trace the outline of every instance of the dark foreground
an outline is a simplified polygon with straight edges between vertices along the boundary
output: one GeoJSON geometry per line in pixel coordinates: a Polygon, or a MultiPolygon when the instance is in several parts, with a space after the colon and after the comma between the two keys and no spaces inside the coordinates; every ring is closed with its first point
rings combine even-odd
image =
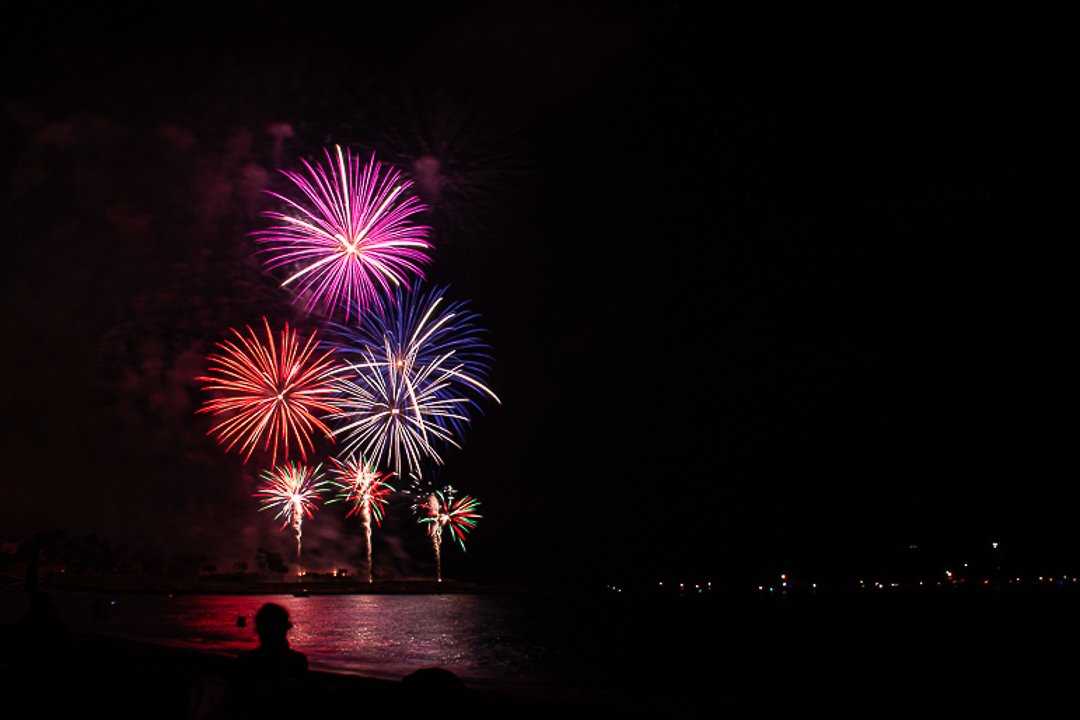
{"type": "MultiPolygon", "coordinates": [[[[599,664],[619,679],[621,695],[590,706],[551,699],[506,696],[470,690],[461,708],[415,696],[404,683],[314,672],[301,698],[281,697],[281,707],[296,703],[283,717],[329,718],[359,716],[375,718],[450,716],[521,718],[593,715],[604,717],[780,717],[823,714],[827,717],[1025,717],[1076,712],[1080,674],[1080,592],[1055,588],[895,592],[731,599],[659,597],[611,598],[610,621],[625,631],[629,643],[617,649],[599,647],[586,658],[567,658],[582,668],[599,664]],[[638,636],[642,644],[628,654],[638,636]]],[[[2,629],[3,718],[194,718],[200,689],[231,676],[234,658],[17,624],[2,629]]]]}
{"type": "MultiPolygon", "coordinates": [[[[0,716],[13,720],[24,718],[148,718],[175,719],[234,717],[206,712],[213,704],[205,701],[233,675],[236,658],[88,634],[69,633],[29,642],[17,628],[4,628],[3,662],[0,668],[3,703],[0,716]]],[[[405,683],[311,670],[301,698],[280,697],[280,717],[327,718],[360,715],[366,718],[430,717],[433,709],[429,700],[410,691],[405,683]]],[[[457,708],[442,701],[434,714],[454,716],[531,718],[549,717],[567,707],[558,703],[469,691],[457,708]]],[[[579,705],[574,708],[585,711],[599,709],[579,705]]]]}

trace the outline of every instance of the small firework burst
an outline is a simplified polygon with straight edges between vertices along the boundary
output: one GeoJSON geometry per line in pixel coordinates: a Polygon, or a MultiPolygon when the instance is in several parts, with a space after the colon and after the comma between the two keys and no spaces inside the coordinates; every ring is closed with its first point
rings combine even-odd
{"type": "Polygon", "coordinates": [[[456,498],[456,490],[451,486],[447,485],[440,489],[434,489],[429,482],[414,476],[414,482],[409,492],[413,499],[412,507],[417,516],[418,523],[426,526],[428,535],[432,542],[436,563],[436,578],[441,583],[441,546],[443,533],[447,528],[464,552],[465,548],[465,539],[467,534],[476,527],[477,521],[483,517],[477,512],[480,502],[471,496],[456,498]]]}
{"type": "Polygon", "coordinates": [[[293,463],[288,463],[262,473],[263,482],[253,495],[260,500],[260,511],[270,510],[275,513],[274,518],[282,521],[282,529],[292,526],[296,535],[297,561],[299,567],[302,545],[302,523],[305,518],[311,519],[317,507],[317,502],[328,489],[328,483],[322,472],[321,464],[314,467],[293,463]]]}
{"type": "Polygon", "coordinates": [[[331,472],[335,477],[330,483],[338,490],[333,502],[344,501],[351,506],[345,517],[350,517],[369,511],[377,526],[382,522],[384,509],[389,497],[396,490],[388,481],[394,474],[378,472],[372,463],[366,461],[362,455],[353,455],[341,461],[331,457],[332,465],[331,472]]]}
{"type": "Polygon", "coordinates": [[[455,499],[452,488],[448,488],[444,491],[434,491],[435,501],[429,499],[425,507],[425,516],[418,521],[427,525],[429,536],[448,528],[453,536],[464,552],[466,535],[476,527],[477,520],[483,517],[476,511],[481,502],[470,496],[455,499]]]}
{"type": "Polygon", "coordinates": [[[377,526],[382,522],[384,509],[390,495],[396,489],[388,482],[390,475],[378,472],[373,464],[366,461],[362,455],[354,455],[347,458],[342,462],[332,458],[333,467],[331,471],[335,478],[332,482],[338,493],[329,502],[345,501],[351,506],[346,517],[356,516],[360,519],[365,539],[365,551],[368,573],[368,582],[373,582],[374,577],[372,559],[372,519],[377,526]]]}

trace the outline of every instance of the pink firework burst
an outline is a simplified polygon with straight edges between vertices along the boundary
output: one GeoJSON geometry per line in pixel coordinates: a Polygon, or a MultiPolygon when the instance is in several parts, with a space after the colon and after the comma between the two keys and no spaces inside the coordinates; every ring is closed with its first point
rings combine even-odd
{"type": "Polygon", "coordinates": [[[308,175],[282,171],[303,194],[299,201],[274,193],[269,193],[286,204],[286,212],[267,212],[263,214],[281,224],[253,234],[264,247],[268,269],[288,268],[290,273],[281,285],[293,287],[298,297],[305,297],[308,312],[321,303],[331,317],[338,306],[344,306],[346,319],[352,310],[359,312],[381,304],[381,300],[391,289],[400,285],[409,286],[410,277],[424,277],[420,266],[430,262],[431,243],[427,239],[428,227],[411,223],[411,217],[427,209],[416,197],[405,194],[412,184],[396,170],[387,169],[372,156],[364,166],[351,152],[336,145],[334,156],[326,150],[327,166],[304,163],[308,175]]]}
{"type": "Polygon", "coordinates": [[[330,437],[330,430],[315,413],[336,414],[340,411],[333,399],[336,373],[340,370],[330,349],[317,357],[314,331],[302,347],[295,330],[286,325],[277,344],[267,320],[263,318],[266,335],[265,342],[248,326],[246,336],[231,328],[237,341],[225,340],[216,344],[222,352],[209,355],[209,374],[195,379],[208,383],[202,389],[216,393],[216,397],[207,400],[198,412],[227,416],[207,433],[215,435],[227,452],[238,446],[246,462],[259,444],[271,452],[271,465],[275,464],[280,447],[285,459],[289,457],[290,445],[297,447],[302,459],[306,460],[308,451],[313,451],[312,434],[317,430],[330,437]]]}

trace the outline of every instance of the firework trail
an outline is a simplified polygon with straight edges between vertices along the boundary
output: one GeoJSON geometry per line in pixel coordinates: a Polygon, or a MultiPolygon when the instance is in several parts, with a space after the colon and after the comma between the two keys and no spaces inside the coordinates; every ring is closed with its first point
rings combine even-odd
{"type": "Polygon", "coordinates": [[[483,517],[477,512],[480,502],[470,496],[465,496],[459,499],[455,498],[456,490],[448,485],[440,490],[435,490],[418,478],[411,491],[415,499],[413,508],[418,516],[418,522],[427,526],[427,532],[432,541],[436,564],[437,581],[442,583],[441,568],[441,546],[444,530],[448,529],[461,548],[465,552],[465,536],[476,526],[477,521],[483,517]]]}
{"type": "Polygon", "coordinates": [[[459,447],[472,412],[479,408],[479,400],[486,397],[499,402],[499,398],[485,385],[490,366],[489,346],[483,341],[476,315],[461,302],[445,302],[443,287],[409,292],[398,290],[383,314],[369,313],[353,326],[334,324],[335,346],[348,365],[339,382],[342,393],[338,400],[342,410],[334,435],[344,435],[347,450],[360,449],[376,462],[391,464],[400,478],[404,469],[421,476],[421,461],[427,459],[442,464],[437,445],[447,444],[459,447]]]}
{"type": "Polygon", "coordinates": [[[352,455],[343,462],[331,457],[333,464],[331,471],[336,477],[330,482],[337,490],[337,495],[328,502],[346,501],[352,505],[346,517],[357,515],[360,519],[365,536],[365,548],[369,583],[373,582],[372,545],[372,517],[376,525],[380,525],[383,517],[383,512],[388,496],[396,489],[388,483],[389,475],[377,472],[374,465],[368,462],[361,456],[352,455]]]}
{"type": "Polygon", "coordinates": [[[293,285],[299,298],[304,295],[308,312],[320,304],[332,318],[337,307],[344,307],[347,320],[351,308],[361,312],[381,305],[383,296],[400,286],[408,287],[410,276],[424,277],[420,266],[430,262],[427,226],[414,225],[409,218],[427,209],[417,198],[405,194],[412,184],[393,169],[384,170],[373,156],[361,167],[360,159],[336,145],[334,156],[326,149],[327,166],[304,163],[308,175],[281,171],[304,196],[297,201],[273,192],[269,193],[285,204],[286,212],[267,212],[263,215],[281,224],[253,233],[267,255],[266,265],[270,270],[288,266],[292,271],[281,285],[293,285]]]}
{"type": "Polygon", "coordinates": [[[321,471],[321,464],[314,467],[292,463],[288,463],[262,473],[263,482],[253,496],[260,499],[260,511],[267,510],[275,511],[275,519],[282,520],[282,530],[291,525],[296,535],[296,546],[298,575],[302,574],[301,558],[302,544],[302,524],[305,517],[310,519],[317,508],[317,502],[327,488],[327,483],[321,471]]]}
{"type": "Polygon", "coordinates": [[[334,361],[332,349],[315,356],[317,344],[315,331],[301,347],[294,329],[286,324],[276,344],[267,321],[263,318],[266,335],[265,344],[249,326],[248,337],[231,328],[237,342],[227,340],[217,343],[222,353],[209,355],[209,375],[195,378],[208,384],[202,390],[214,392],[219,396],[206,400],[197,412],[228,416],[206,434],[215,434],[228,453],[238,445],[246,463],[262,438],[264,451],[271,450],[271,465],[276,464],[279,444],[285,460],[289,458],[290,444],[296,445],[303,460],[313,448],[311,436],[316,429],[329,437],[331,431],[314,413],[321,412],[333,415],[340,412],[333,399],[336,389],[333,378],[342,368],[334,361]]]}
{"type": "MultiPolygon", "coordinates": [[[[433,548],[436,564],[436,572],[437,582],[442,582],[441,569],[441,556],[442,526],[441,522],[435,521],[428,524],[428,534],[432,541],[433,548]]],[[[422,523],[433,518],[439,518],[439,503],[436,495],[432,494],[427,499],[423,507],[428,517],[418,520],[422,523]]]]}

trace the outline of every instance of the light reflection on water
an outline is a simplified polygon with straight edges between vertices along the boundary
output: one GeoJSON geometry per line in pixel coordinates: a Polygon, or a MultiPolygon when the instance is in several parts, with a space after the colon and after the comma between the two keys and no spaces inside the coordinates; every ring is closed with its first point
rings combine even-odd
{"type": "MultiPolygon", "coordinates": [[[[422,667],[443,667],[461,676],[469,687],[519,696],[610,704],[672,702],[672,698],[714,693],[719,664],[739,669],[738,678],[749,672],[750,649],[761,648],[757,659],[771,667],[780,638],[770,616],[711,603],[625,602],[620,598],[592,593],[423,594],[291,595],[185,595],[58,593],[51,594],[66,625],[73,631],[99,633],[229,655],[257,646],[253,616],[266,601],[286,606],[294,626],[290,633],[291,646],[307,655],[311,668],[395,681],[422,667]]],[[[13,622],[27,608],[26,594],[0,593],[0,622],[13,622]]]]}
{"type": "MultiPolygon", "coordinates": [[[[312,668],[396,680],[421,667],[444,667],[461,676],[470,687],[527,696],[606,702],[667,700],[676,690],[712,688],[718,647],[741,652],[742,643],[717,641],[732,634],[723,618],[740,627],[747,618],[723,613],[684,612],[694,608],[623,604],[610,597],[548,594],[407,594],[183,596],[55,593],[53,597],[67,626],[74,631],[100,633],[230,655],[255,647],[254,615],[265,602],[277,602],[288,609],[294,626],[289,636],[292,647],[305,653],[312,668]],[[246,618],[244,627],[237,626],[237,617],[246,618]]],[[[25,609],[26,597],[3,593],[0,597],[0,620],[11,622],[25,609]]]]}
{"type": "Polygon", "coordinates": [[[136,595],[56,598],[71,628],[230,654],[252,648],[257,642],[254,627],[254,615],[265,602],[275,602],[288,609],[294,627],[289,635],[292,646],[305,653],[314,669],[353,672],[371,677],[398,679],[416,669],[437,666],[449,669],[473,684],[504,686],[558,683],[563,673],[551,662],[544,629],[546,624],[533,599],[522,597],[453,594],[443,595],[335,595],[299,597],[289,595],[185,596],[136,595]],[[245,617],[245,627],[238,626],[237,618],[245,617]]]}

